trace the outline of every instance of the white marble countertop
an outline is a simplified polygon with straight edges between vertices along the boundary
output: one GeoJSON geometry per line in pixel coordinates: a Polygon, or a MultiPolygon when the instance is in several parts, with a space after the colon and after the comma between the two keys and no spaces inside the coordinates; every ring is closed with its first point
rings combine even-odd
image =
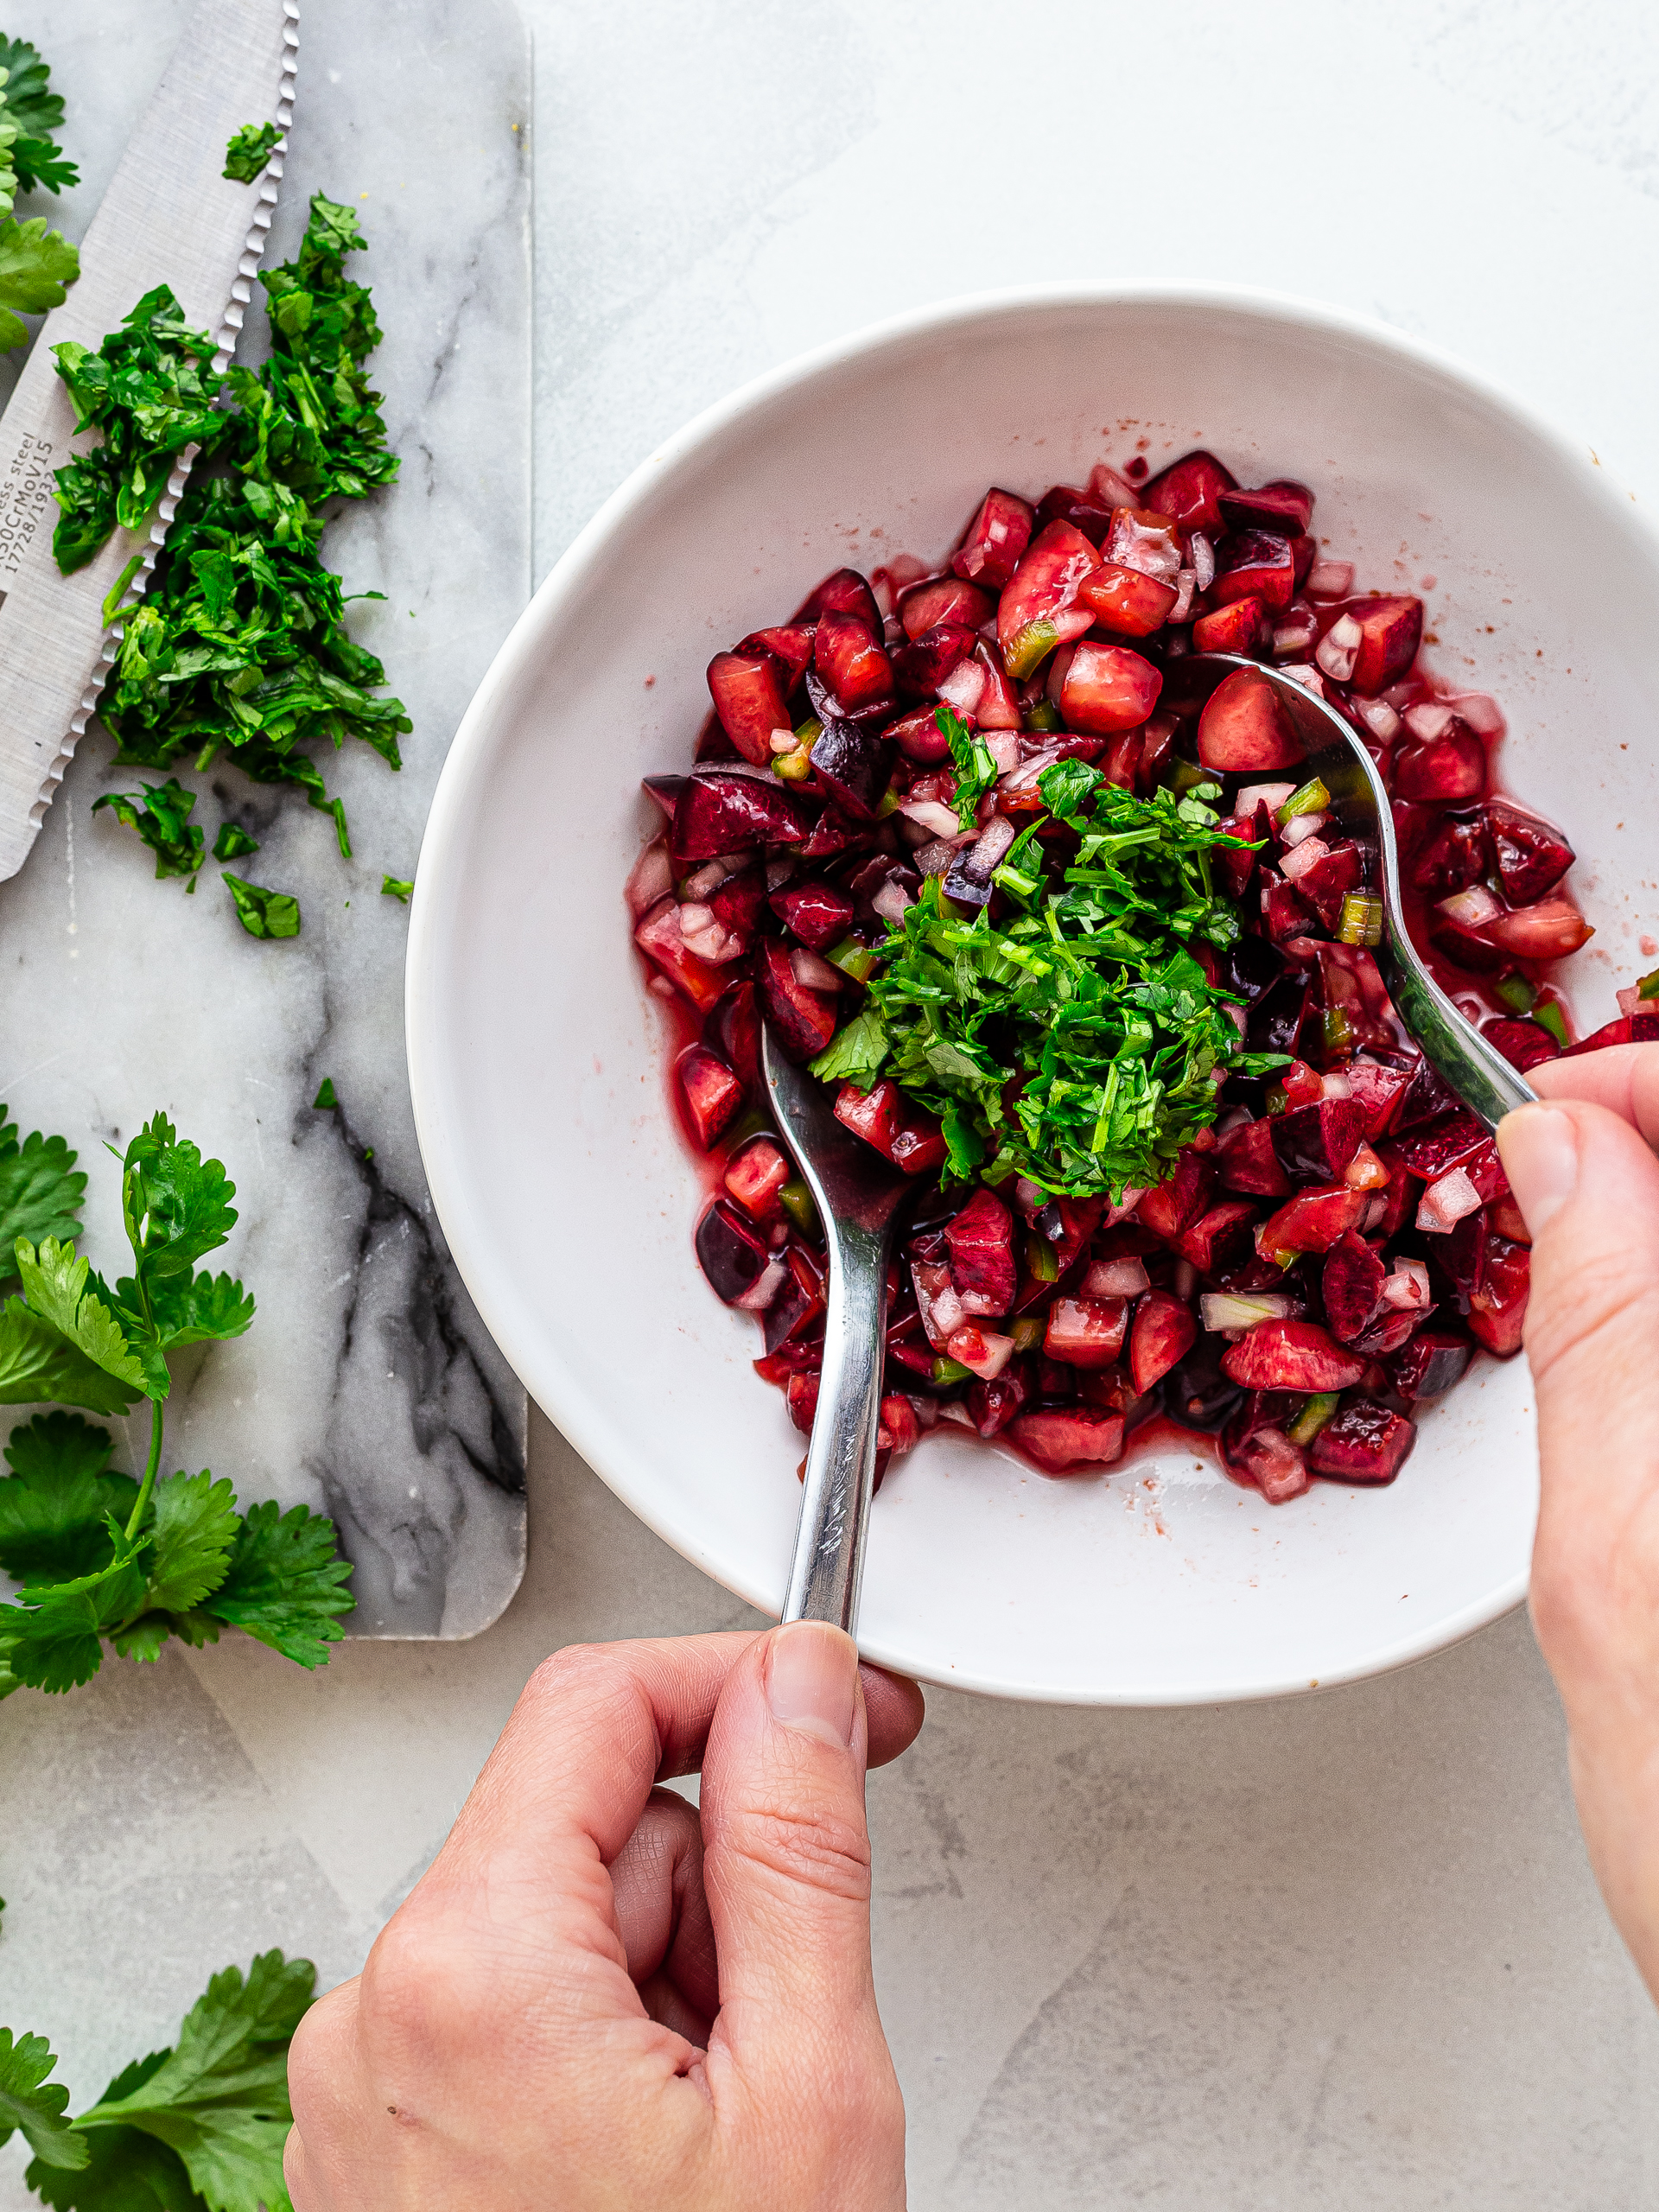
{"type": "MultiPolygon", "coordinates": [[[[974,0],[944,10],[866,0],[740,0],[732,7],[529,0],[537,58],[538,574],[653,440],[730,386],[799,348],[912,303],[1006,280],[1078,274],[1253,281],[1343,302],[1455,348],[1578,430],[1638,493],[1659,493],[1659,418],[1652,402],[1659,201],[1659,19],[1631,0],[1192,1],[1178,11],[1060,0],[1035,14],[974,0]]],[[[1554,1693],[1521,1616],[1389,1680],[1276,1706],[1156,1714],[1019,1708],[938,1693],[919,1745],[873,1784],[880,1992],[910,2108],[912,2203],[927,2212],[1083,2212],[1109,2204],[1274,2212],[1430,2206],[1588,2212],[1659,2203],[1659,2027],[1599,1905],[1572,1816],[1554,1693]]],[[[642,1529],[539,1419],[532,1423],[531,1570],[506,1618],[470,1644],[347,1646],[315,1681],[245,1643],[104,1675],[68,1702],[17,1697],[0,1709],[0,2017],[54,2034],[79,2096],[167,2035],[212,1967],[277,1942],[342,1976],[432,1854],[527,1672],[560,1642],[728,1624],[740,1610],[642,1529]]],[[[26,2204],[15,2147],[0,2154],[0,2209],[26,2204]]],[[[136,22],[136,0],[72,0],[99,22],[136,22]]]]}

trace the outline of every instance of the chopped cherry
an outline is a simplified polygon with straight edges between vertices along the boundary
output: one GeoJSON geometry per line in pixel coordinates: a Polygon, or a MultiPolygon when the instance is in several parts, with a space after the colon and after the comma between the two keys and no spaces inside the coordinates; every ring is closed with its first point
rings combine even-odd
{"type": "Polygon", "coordinates": [[[1124,1299],[1065,1298],[1055,1300],[1049,1311],[1043,1349],[1046,1357],[1084,1369],[1103,1369],[1116,1363],[1124,1341],[1128,1319],[1128,1301],[1124,1299]]]}
{"type": "Polygon", "coordinates": [[[1264,601],[1255,594],[1246,594],[1234,599],[1195,620],[1192,629],[1192,645],[1195,652],[1256,656],[1265,652],[1272,639],[1264,601]]]}
{"type": "Polygon", "coordinates": [[[1170,517],[1183,528],[1212,533],[1223,527],[1220,497],[1236,487],[1236,480],[1222,463],[1206,451],[1200,449],[1187,454],[1144,486],[1142,496],[1146,508],[1170,517]]]}
{"type": "Polygon", "coordinates": [[[1547,823],[1503,800],[1494,799],[1486,809],[1498,874],[1506,897],[1513,907],[1533,904],[1555,887],[1576,857],[1567,841],[1547,823]]]}
{"type": "Polygon", "coordinates": [[[1108,562],[1088,574],[1078,588],[1077,599],[1106,629],[1125,635],[1145,636],[1161,627],[1177,602],[1177,587],[1130,566],[1108,562]]]}
{"type": "Polygon", "coordinates": [[[1197,1339],[1198,1325],[1191,1308],[1167,1292],[1150,1290],[1137,1303],[1130,1336],[1129,1363],[1135,1389],[1141,1395],[1150,1390],[1184,1360],[1197,1339]]]}
{"type": "Polygon", "coordinates": [[[835,997],[801,982],[796,975],[788,948],[770,940],[757,947],[756,984],[785,1054],[802,1062],[826,1050],[836,1027],[836,1001],[835,997]]]}
{"type": "Polygon", "coordinates": [[[1411,668],[1422,639],[1423,609],[1421,600],[1414,597],[1382,595],[1349,600],[1343,611],[1359,626],[1361,637],[1349,682],[1354,690],[1373,696],[1388,689],[1411,668]]]}
{"type": "Polygon", "coordinates": [[[1061,688],[1060,711],[1067,728],[1088,734],[1105,734],[1136,728],[1146,721],[1155,706],[1163,682],[1162,672],[1139,654],[1130,650],[1084,642],[1074,652],[1061,688]]]}
{"type": "Polygon", "coordinates": [[[1452,1331],[1426,1329],[1416,1334],[1390,1362],[1390,1376],[1400,1396],[1409,1402],[1441,1395],[1462,1378],[1471,1356],[1472,1347],[1466,1338],[1452,1331]]]}
{"type": "Polygon", "coordinates": [[[950,565],[956,575],[997,592],[1009,582],[1031,539],[1034,526],[1034,510],[1026,500],[1007,491],[992,488],[978,509],[950,565]]]}
{"type": "Polygon", "coordinates": [[[804,621],[760,630],[741,639],[734,650],[741,657],[770,652],[785,664],[791,691],[812,660],[815,626],[804,621]]]}
{"type": "Polygon", "coordinates": [[[1313,505],[1313,495],[1306,486],[1287,480],[1276,480],[1256,489],[1235,488],[1220,493],[1218,502],[1222,519],[1231,530],[1266,530],[1290,538],[1307,531],[1313,505]]]}
{"type": "Polygon", "coordinates": [[[880,610],[867,579],[855,569],[842,568],[827,575],[804,601],[793,620],[798,623],[815,620],[828,613],[849,614],[861,621],[874,637],[881,637],[883,626],[880,610]]]}
{"type": "Polygon", "coordinates": [[[772,1255],[764,1237],[728,1203],[718,1200],[704,1215],[696,1230],[696,1251],[703,1273],[718,1296],[727,1304],[735,1304],[755,1287],[772,1264],[772,1255]]]}
{"type": "Polygon", "coordinates": [[[1393,760],[1392,787],[1402,800],[1454,804],[1479,798],[1486,787],[1487,758],[1484,741],[1459,718],[1453,715],[1440,735],[1430,741],[1418,741],[1402,747],[1393,760]]]}
{"type": "Polygon", "coordinates": [[[1556,1039],[1535,1020],[1499,1019],[1485,1023],[1482,1033],[1518,1071],[1524,1073],[1529,1068],[1560,1055],[1561,1048],[1556,1039]]]}
{"type": "Polygon", "coordinates": [[[709,1151],[744,1103],[744,1087],[732,1071],[706,1046],[699,1044],[688,1047],[676,1065],[688,1114],[701,1147],[709,1151]]]}
{"type": "MultiPolygon", "coordinates": [[[[893,748],[885,737],[850,720],[826,722],[820,735],[813,741],[809,756],[816,778],[836,807],[856,821],[874,822],[892,774],[893,748]]],[[[806,855],[815,857],[809,840],[806,855]]]]}
{"type": "Polygon", "coordinates": [[[729,771],[716,771],[685,779],[674,805],[670,852],[677,864],[687,866],[759,846],[774,847],[798,843],[809,836],[812,825],[810,817],[784,786],[729,771]]]}
{"type": "Polygon", "coordinates": [[[817,622],[814,652],[814,666],[846,714],[852,715],[892,696],[894,684],[893,666],[879,639],[881,632],[856,614],[826,612],[817,622]]]}
{"type": "Polygon", "coordinates": [[[737,751],[754,766],[769,766],[772,758],[771,740],[772,730],[791,726],[786,698],[791,678],[785,664],[771,652],[728,652],[718,653],[708,665],[708,683],[721,724],[737,751]]]}
{"type": "Polygon", "coordinates": [[[1053,522],[1033,540],[1001,595],[997,618],[998,643],[1011,673],[1020,678],[1031,673],[1054,646],[1081,638],[1094,622],[1092,609],[1075,602],[1083,578],[1100,565],[1099,556],[1085,537],[1065,522],[1053,522]]]}
{"type": "Polygon", "coordinates": [[[1567,899],[1555,899],[1502,914],[1487,925],[1487,934],[1505,950],[1517,958],[1545,963],[1561,958],[1580,949],[1595,931],[1567,899]]]}
{"type": "Polygon", "coordinates": [[[989,1190],[981,1186],[944,1230],[950,1249],[951,1279],[968,1312],[990,1315],[1005,1314],[1013,1305],[1017,1284],[1013,1243],[1013,1220],[1006,1205],[989,1190]]]}
{"type": "Polygon", "coordinates": [[[1230,1348],[1222,1361],[1223,1370],[1234,1381],[1252,1390],[1284,1390],[1318,1394],[1346,1389],[1361,1381],[1366,1363],[1335,1342],[1327,1332],[1307,1321],[1270,1319],[1258,1323],[1230,1348]]]}
{"type": "Polygon", "coordinates": [[[1224,1187],[1249,1193],[1274,1197],[1287,1196],[1293,1186],[1278,1157],[1274,1141],[1274,1121],[1263,1119],[1238,1125],[1220,1141],[1217,1155],[1220,1179],[1224,1187]]]}
{"type": "Polygon", "coordinates": [[[1481,1289],[1471,1298],[1468,1317],[1469,1326],[1482,1346],[1499,1357],[1511,1357],[1520,1351],[1529,1295],[1530,1253],[1528,1246],[1494,1236],[1488,1244],[1484,1280],[1481,1289]]]}
{"type": "Polygon", "coordinates": [[[1076,1410],[1039,1410],[1020,1414],[1008,1427],[1007,1433],[1046,1474],[1058,1475],[1097,1464],[1109,1464],[1121,1457],[1125,1424],[1122,1416],[1079,1408],[1076,1410]]]}
{"type": "Polygon", "coordinates": [[[1137,1220],[1172,1244],[1204,1209],[1216,1170],[1205,1157],[1190,1149],[1181,1154],[1172,1177],[1144,1192],[1135,1208],[1137,1220]]]}
{"type": "Polygon", "coordinates": [[[950,624],[977,632],[994,616],[995,601],[988,591],[957,576],[944,576],[918,584],[905,594],[899,601],[898,613],[907,639],[914,640],[939,624],[950,624]]]}
{"type": "Polygon", "coordinates": [[[769,904],[788,929],[801,943],[814,950],[823,951],[847,935],[854,918],[854,900],[841,887],[820,879],[810,879],[782,887],[772,894],[769,904]]]}
{"type": "Polygon", "coordinates": [[[1215,607],[1247,597],[1255,597],[1272,613],[1287,609],[1296,590],[1296,558],[1291,539],[1265,531],[1247,529],[1230,532],[1216,548],[1217,572],[1207,595],[1215,607]]]}
{"type": "Polygon", "coordinates": [[[1382,1261],[1363,1238],[1351,1230],[1326,1251],[1322,1278],[1322,1294],[1326,1319],[1332,1334],[1344,1344],[1352,1344],[1363,1336],[1378,1309],[1387,1274],[1382,1261]]]}
{"type": "Polygon", "coordinates": [[[1316,1188],[1297,1193],[1255,1231],[1256,1250],[1264,1257],[1286,1264],[1301,1252],[1325,1252],[1347,1231],[1358,1226],[1368,1214],[1371,1194],[1343,1184],[1332,1188],[1316,1188]]]}
{"type": "Polygon", "coordinates": [[[1415,1443],[1416,1431],[1413,1421],[1369,1398],[1351,1399],[1315,1436],[1310,1454],[1313,1471],[1325,1477],[1353,1482],[1383,1484],[1393,1481],[1415,1443]]]}

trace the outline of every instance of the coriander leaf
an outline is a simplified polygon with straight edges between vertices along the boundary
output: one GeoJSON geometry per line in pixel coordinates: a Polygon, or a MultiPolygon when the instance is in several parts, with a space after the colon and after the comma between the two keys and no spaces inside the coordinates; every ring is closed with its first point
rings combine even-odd
{"type": "Polygon", "coordinates": [[[289,938],[300,934],[301,913],[297,900],[290,894],[249,883],[227,871],[222,871],[223,880],[230,888],[238,917],[246,932],[258,938],[289,938]]]}
{"type": "Polygon", "coordinates": [[[331,1077],[324,1077],[313,1103],[313,1110],[330,1110],[337,1108],[339,1102],[334,1084],[331,1077]]]}
{"type": "Polygon", "coordinates": [[[225,1581],[232,1547],[240,1529],[232,1484],[205,1471],[193,1476],[180,1472],[158,1483],[154,1492],[152,1516],[148,1525],[153,1541],[146,1563],[148,1579],[145,1602],[148,1611],[188,1612],[225,1581]]]}
{"type": "MultiPolygon", "coordinates": [[[[86,1288],[91,1262],[85,1257],[77,1257],[73,1245],[48,1236],[37,1250],[22,1237],[15,1248],[24,1300],[29,1311],[56,1330],[63,1339],[119,1384],[130,1387],[129,1395],[166,1395],[165,1384],[157,1391],[146,1376],[108,1305],[86,1288]]],[[[67,1402],[86,1403],[85,1399],[70,1399],[67,1402]]]]}
{"type": "Polygon", "coordinates": [[[0,1311],[0,1403],[29,1404],[51,1401],[108,1414],[125,1413],[141,1389],[114,1377],[64,1338],[54,1325],[29,1311],[21,1300],[13,1298],[0,1311]]]}
{"type": "Polygon", "coordinates": [[[810,1073],[824,1081],[853,1080],[875,1076],[887,1055],[887,1036],[880,1014],[873,1007],[868,1007],[839,1030],[828,1047],[809,1064],[810,1073]]]}
{"type": "Polygon", "coordinates": [[[21,192],[40,184],[55,194],[80,181],[75,166],[63,160],[54,134],[62,127],[64,100],[49,91],[49,67],[32,44],[0,36],[0,70],[5,71],[3,95],[0,95],[0,116],[17,134],[9,151],[21,192]]]}
{"type": "Polygon", "coordinates": [[[106,792],[93,804],[93,813],[109,807],[124,825],[134,830],[156,855],[156,877],[191,876],[203,864],[204,830],[188,820],[196,804],[197,795],[170,778],[163,786],[143,785],[142,793],[106,792]]]}
{"type": "Polygon", "coordinates": [[[147,1293],[159,1280],[188,1274],[194,1262],[225,1243],[238,1217],[229,1202],[237,1191],[219,1160],[204,1160],[196,1144],[181,1137],[164,1112],[157,1112],[130,1141],[124,1160],[124,1211],[130,1243],[139,1261],[140,1285],[147,1293]]]}
{"type": "Polygon", "coordinates": [[[57,2063],[45,2037],[27,2034],[15,2037],[10,2029],[0,2029],[0,2144],[20,2129],[40,2160],[55,2168],[72,2169],[86,2165],[86,2144],[73,2133],[63,2114],[69,2098],[66,2086],[48,2080],[57,2063]]]}
{"type": "Polygon", "coordinates": [[[262,175],[281,135],[276,124],[269,121],[259,124],[249,123],[234,133],[228,143],[223,175],[229,180],[250,184],[262,175]]]}
{"type": "Polygon", "coordinates": [[[0,1104],[0,1287],[16,1276],[14,1245],[19,1236],[36,1242],[48,1236],[73,1239],[78,1233],[86,1176],[75,1169],[76,1154],[62,1137],[34,1132],[20,1142],[18,1127],[9,1121],[6,1106],[0,1104]]]}
{"type": "Polygon", "coordinates": [[[1044,804],[1058,819],[1071,822],[1103,780],[1100,772],[1085,761],[1073,758],[1054,761],[1038,777],[1038,787],[1044,804]]]}
{"type": "Polygon", "coordinates": [[[288,2045],[315,1987],[314,1966],[273,1951],[254,1958],[246,1979],[233,1967],[215,1976],[182,2024],[177,2044],[161,2064],[123,2095],[107,2098],[76,2120],[76,2127],[92,2136],[109,2126],[133,2126],[166,2144],[179,2155],[195,2189],[214,2212],[251,2212],[289,2206],[282,2171],[282,2152],[291,2121],[286,2074],[288,2045]]]}
{"type": "Polygon", "coordinates": [[[259,842],[238,824],[228,821],[221,825],[212,849],[214,858],[222,861],[243,857],[260,850],[259,842]]]}
{"type": "Polygon", "coordinates": [[[327,1662],[327,1646],[344,1634],[335,1616],[352,1611],[355,1601],[344,1586],[352,1573],[351,1565],[338,1557],[333,1522],[299,1505],[282,1515],[274,1501],[254,1504],[245,1515],[225,1582],[202,1602],[201,1611],[237,1627],[300,1664],[313,1669],[327,1662]]]}
{"type": "Polygon", "coordinates": [[[105,1516],[124,1523],[137,1499],[137,1485],[130,1477],[107,1470],[112,1442],[107,1431],[64,1411],[53,1411],[13,1428],[4,1455],[15,1472],[0,1481],[0,1569],[19,1580],[56,1584],[99,1572],[110,1562],[113,1548],[105,1516]]]}
{"type": "Polygon", "coordinates": [[[979,801],[998,779],[997,765],[983,739],[970,732],[947,705],[937,708],[934,719],[949,746],[957,779],[955,804],[961,830],[972,829],[979,801]]]}
{"type": "Polygon", "coordinates": [[[381,895],[395,897],[407,906],[414,887],[413,880],[398,879],[390,874],[383,874],[381,895]]]}
{"type": "MultiPolygon", "coordinates": [[[[224,1273],[215,1276],[205,1269],[187,1280],[158,1279],[150,1288],[151,1315],[156,1344],[163,1352],[197,1342],[229,1340],[245,1332],[255,1316],[255,1302],[240,1283],[224,1273]]],[[[137,1287],[126,1278],[117,1287],[124,1306],[129,1302],[124,1294],[137,1287]]]]}
{"type": "Polygon", "coordinates": [[[48,1694],[61,1694],[90,1680],[102,1662],[101,1637],[132,1618],[143,1607],[146,1586],[144,1572],[132,1554],[120,1553],[103,1570],[57,1586],[28,1586],[15,1604],[0,1605],[0,1656],[20,1685],[39,1688],[48,1694]]]}
{"type": "Polygon", "coordinates": [[[64,302],[67,288],[79,275],[79,249],[59,232],[48,230],[44,218],[34,218],[21,223],[9,216],[0,223],[0,349],[10,349],[24,342],[29,334],[19,317],[27,314],[43,314],[64,302]]]}
{"type": "Polygon", "coordinates": [[[90,2164],[73,2175],[56,2171],[35,2160],[25,2169],[24,2182],[55,2212],[208,2212],[208,2208],[192,2188],[182,2162],[172,2149],[135,2128],[111,2126],[74,2139],[91,2147],[90,2164]]]}

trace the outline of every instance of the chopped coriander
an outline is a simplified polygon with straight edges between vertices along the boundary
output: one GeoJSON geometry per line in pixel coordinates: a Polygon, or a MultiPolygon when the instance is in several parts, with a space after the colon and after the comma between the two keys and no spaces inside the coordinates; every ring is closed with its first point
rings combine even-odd
{"type": "Polygon", "coordinates": [[[332,1077],[325,1077],[313,1102],[313,1110],[331,1110],[338,1107],[339,1102],[335,1087],[332,1077]]]}
{"type": "Polygon", "coordinates": [[[1065,1195],[1119,1194],[1162,1180],[1196,1133],[1216,1119],[1217,1071],[1260,1074],[1286,1064],[1285,1055],[1243,1052],[1227,991],[1210,982],[1193,945],[1226,950],[1241,934],[1236,908],[1211,883],[1211,854],[1241,842],[1218,830],[1213,784],[1183,797],[1161,789],[1145,800],[1107,783],[1092,766],[1072,759],[1052,764],[1039,779],[1040,798],[1067,836],[1039,840],[1034,822],[1012,846],[998,880],[1017,912],[997,925],[986,908],[965,916],[932,876],[877,949],[884,965],[869,981],[867,1004],[811,1065],[817,1075],[869,1085],[887,1077],[942,1122],[951,1176],[999,1183],[1016,1173],[1065,1195]]]}
{"type": "Polygon", "coordinates": [[[23,1139],[3,1104],[0,1104],[0,1290],[16,1282],[15,1246],[20,1237],[37,1245],[43,1238],[73,1239],[77,1236],[87,1176],[75,1168],[77,1155],[61,1136],[46,1136],[37,1130],[23,1139]]]}
{"type": "Polygon", "coordinates": [[[244,857],[260,850],[259,842],[237,823],[226,821],[219,829],[213,848],[213,858],[222,861],[244,857]]]}
{"type": "Polygon", "coordinates": [[[397,878],[390,874],[383,874],[380,895],[393,897],[407,906],[414,887],[413,880],[397,878]]]}
{"type": "Polygon", "coordinates": [[[106,792],[93,804],[93,813],[108,807],[122,824],[133,830],[156,855],[156,878],[185,875],[193,879],[204,861],[204,830],[188,821],[198,796],[170,778],[163,786],[143,785],[141,792],[106,792]]]}
{"type": "Polygon", "coordinates": [[[228,871],[222,871],[222,878],[231,892],[239,921],[249,934],[260,938],[290,938],[299,935],[301,928],[301,912],[297,899],[293,895],[250,883],[228,871]]]}
{"type": "Polygon", "coordinates": [[[97,427],[104,442],[54,472],[60,516],[54,531],[54,550],[60,571],[71,574],[89,563],[117,527],[137,531],[160,499],[180,454],[188,445],[218,443],[225,423],[215,404],[219,385],[211,368],[216,349],[207,334],[190,329],[171,289],[163,283],[145,295],[95,352],[73,340],[53,346],[58,372],[77,410],[76,432],[97,427]]]}
{"type": "Polygon", "coordinates": [[[246,124],[233,134],[227,145],[226,161],[222,174],[228,180],[251,184],[263,174],[281,136],[276,124],[269,121],[260,124],[246,124]]]}
{"type": "Polygon", "coordinates": [[[936,709],[935,721],[949,746],[957,777],[955,803],[959,826],[963,831],[973,828],[979,801],[997,780],[998,766],[983,740],[967,728],[947,705],[936,709]]]}

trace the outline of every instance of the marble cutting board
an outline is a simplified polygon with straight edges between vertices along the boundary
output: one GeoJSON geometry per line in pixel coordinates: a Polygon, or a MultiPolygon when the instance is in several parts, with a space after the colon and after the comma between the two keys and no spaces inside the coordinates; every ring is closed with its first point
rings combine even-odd
{"type": "MultiPolygon", "coordinates": [[[[245,1279],[260,1309],[250,1334],[176,1369],[166,1463],[231,1476],[243,1501],[270,1497],[330,1512],[356,1568],[353,1635],[464,1637],[494,1621],[519,1583],[525,1554],[524,1394],[487,1337],[443,1245],[423,1176],[408,1096],[403,1029],[404,906],[378,892],[383,874],[412,876],[435,779],[468,697],[528,594],[530,550],[530,66],[527,35],[512,0],[404,0],[391,11],[361,0],[302,0],[296,121],[268,262],[291,257],[314,190],[358,207],[369,248],[353,265],[372,289],[385,340],[371,364],[403,474],[330,525],[322,553],[353,590],[387,594],[351,610],[353,632],[380,655],[415,723],[397,775],[360,744],[321,762],[329,789],[346,801],[354,858],[340,860],[330,818],[216,763],[193,783],[208,842],[228,817],[261,841],[236,872],[299,895],[304,924],[297,940],[261,944],[242,931],[210,857],[194,892],[153,880],[150,855],[92,801],[141,778],[111,769],[111,741],[92,724],[22,874],[0,887],[0,1095],[23,1127],[64,1132],[90,1173],[84,1248],[109,1272],[123,1259],[116,1165],[105,1154],[159,1106],[232,1174],[241,1218],[224,1261],[245,1279]],[[324,1077],[334,1081],[340,1111],[311,1109],[324,1077]]],[[[40,45],[68,103],[63,140],[85,179],[75,194],[20,203],[79,236],[176,40],[189,0],[133,0],[121,11],[86,0],[13,0],[7,29],[40,45]]],[[[264,354],[263,294],[257,292],[239,359],[264,354]]],[[[124,1465],[142,1465],[141,1420],[131,1420],[124,1465]]]]}

